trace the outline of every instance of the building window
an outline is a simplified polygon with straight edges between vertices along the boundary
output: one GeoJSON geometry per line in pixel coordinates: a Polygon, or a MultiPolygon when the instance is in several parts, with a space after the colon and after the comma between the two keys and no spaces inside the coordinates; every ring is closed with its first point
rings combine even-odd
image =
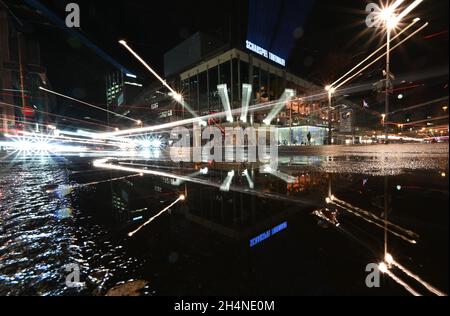
{"type": "Polygon", "coordinates": [[[240,61],[240,73],[239,71],[241,85],[245,83],[246,84],[252,84],[252,82],[250,82],[249,75],[249,64],[243,61],[240,61]]]}
{"type": "Polygon", "coordinates": [[[259,99],[260,93],[261,82],[260,77],[261,79],[260,72],[260,68],[258,67],[253,67],[253,88],[255,95],[255,103],[260,103],[259,99]]]}
{"type": "Polygon", "coordinates": [[[207,71],[200,73],[198,77],[199,93],[199,103],[200,115],[203,115],[208,114],[208,90],[207,75],[207,71]]]}
{"type": "Polygon", "coordinates": [[[197,75],[193,75],[189,80],[189,101],[188,103],[193,111],[196,112],[198,109],[198,82],[197,75]]]}
{"type": "Polygon", "coordinates": [[[232,62],[232,69],[233,87],[232,91],[233,93],[233,97],[232,97],[234,105],[234,108],[239,108],[240,106],[241,97],[242,93],[241,88],[242,90],[242,83],[239,76],[240,72],[240,68],[239,61],[238,59],[233,59],[232,62]]]}
{"type": "Polygon", "coordinates": [[[214,67],[209,70],[209,99],[210,103],[209,110],[212,111],[220,111],[220,98],[218,92],[217,87],[219,83],[218,77],[219,71],[218,67],[214,67]]]}

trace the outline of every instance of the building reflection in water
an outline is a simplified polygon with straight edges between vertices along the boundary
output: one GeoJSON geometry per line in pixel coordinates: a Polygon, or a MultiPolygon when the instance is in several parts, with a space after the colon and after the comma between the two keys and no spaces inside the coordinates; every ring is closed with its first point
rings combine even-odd
{"type": "Polygon", "coordinates": [[[172,178],[148,176],[127,181],[111,182],[112,202],[114,218],[124,226],[132,227],[141,223],[172,202],[179,194],[187,194],[187,202],[177,212],[182,213],[185,219],[220,235],[247,245],[251,238],[276,226],[287,221],[292,214],[300,211],[311,210],[323,204],[327,195],[328,176],[318,173],[310,173],[286,174],[286,179],[278,175],[281,171],[269,173],[259,166],[250,164],[210,164],[206,166],[195,164],[174,165],[166,162],[153,165],[152,168],[165,169],[171,168],[171,172],[194,175],[196,178],[209,181],[210,186],[201,183],[185,182],[172,178]],[[230,170],[235,171],[230,190],[223,190],[223,183],[229,179],[230,170]],[[300,204],[308,200],[308,206],[296,206],[296,202],[300,204]],[[208,170],[207,174],[203,171],[208,170]]]}

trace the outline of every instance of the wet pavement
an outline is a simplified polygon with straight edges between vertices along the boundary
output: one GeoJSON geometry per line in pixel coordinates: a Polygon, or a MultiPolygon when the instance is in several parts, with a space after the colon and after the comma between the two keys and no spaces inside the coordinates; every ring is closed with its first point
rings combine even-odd
{"type": "MultiPolygon", "coordinates": [[[[93,167],[91,158],[69,158],[3,159],[0,168],[0,295],[104,295],[108,289],[129,280],[146,280],[150,284],[141,292],[145,295],[408,295],[406,290],[388,278],[383,278],[381,288],[371,290],[365,286],[367,264],[379,262],[383,258],[384,238],[383,218],[389,220],[388,248],[397,261],[442,291],[448,292],[448,144],[345,147],[281,148],[279,170],[268,170],[257,164],[175,164],[167,161],[162,154],[159,159],[119,159],[118,165],[136,168],[136,172],[109,171],[93,167]],[[188,198],[164,213],[131,238],[127,234],[176,200],[182,193],[188,198]],[[66,284],[66,265],[80,265],[80,288],[69,288],[66,284]],[[337,199],[328,205],[325,200],[331,194],[337,199]],[[199,174],[199,169],[208,167],[208,174],[199,174]],[[184,181],[174,181],[175,176],[182,176],[184,181]],[[145,170],[146,174],[141,176],[137,170],[145,170]],[[154,170],[161,175],[150,175],[154,170]],[[230,179],[231,169],[235,175],[230,179]]],[[[414,288],[426,295],[426,290],[416,282],[411,282],[414,288]]]]}

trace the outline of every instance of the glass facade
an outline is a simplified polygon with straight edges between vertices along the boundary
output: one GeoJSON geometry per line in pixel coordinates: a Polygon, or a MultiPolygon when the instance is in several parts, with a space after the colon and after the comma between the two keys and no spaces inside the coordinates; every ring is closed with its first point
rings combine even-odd
{"type": "Polygon", "coordinates": [[[290,128],[278,128],[278,138],[280,145],[289,145],[289,135],[292,134],[291,141],[291,145],[323,145],[326,143],[328,135],[328,131],[326,128],[314,126],[298,126],[290,128]],[[310,138],[308,138],[308,134],[310,134],[310,138]]]}
{"type": "MultiPolygon", "coordinates": [[[[201,116],[222,112],[224,108],[216,86],[226,83],[231,109],[238,109],[242,107],[242,84],[252,84],[252,92],[249,106],[280,100],[286,89],[293,89],[298,97],[305,95],[319,88],[289,73],[281,67],[267,63],[249,54],[236,49],[232,49],[220,55],[213,56],[192,68],[174,76],[168,79],[171,86],[182,94],[185,101],[194,112],[201,116]]],[[[327,137],[327,109],[319,102],[304,102],[296,99],[287,103],[271,123],[280,129],[279,136],[281,144],[299,145],[308,143],[307,139],[308,133],[311,133],[311,145],[321,145],[327,137]]],[[[140,99],[136,102],[150,108],[143,117],[143,121],[162,124],[192,117],[190,113],[166,93],[164,87],[154,86],[153,90],[143,94],[144,98],[140,99]]],[[[257,126],[262,125],[271,109],[248,114],[248,124],[257,126]]],[[[209,124],[227,125],[225,118],[212,120],[209,124]]],[[[239,122],[239,115],[236,115],[234,122],[239,122]]]]}
{"type": "MultiPolygon", "coordinates": [[[[242,103],[242,84],[250,84],[254,87],[250,105],[279,100],[286,88],[294,89],[298,95],[304,94],[308,88],[300,84],[301,79],[291,75],[287,76],[285,70],[279,67],[268,64],[238,50],[234,49],[220,56],[214,57],[200,65],[184,73],[180,74],[180,84],[181,90],[192,109],[202,115],[206,115],[211,113],[222,112],[223,108],[217,88],[218,84],[226,84],[232,109],[240,108],[242,103]]],[[[292,118],[290,111],[284,110],[279,116],[285,118],[282,120],[278,119],[278,122],[285,124],[296,122],[301,123],[299,110],[293,112],[292,122],[287,122],[286,117],[292,118]]],[[[258,113],[254,118],[254,123],[262,123],[267,113],[258,113]]],[[[185,116],[189,116],[189,113],[184,112],[185,116]]]]}

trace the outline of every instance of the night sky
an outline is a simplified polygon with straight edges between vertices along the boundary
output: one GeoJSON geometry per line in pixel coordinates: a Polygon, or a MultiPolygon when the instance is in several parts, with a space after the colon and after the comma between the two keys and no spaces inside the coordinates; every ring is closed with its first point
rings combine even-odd
{"type": "MultiPolygon", "coordinates": [[[[147,83],[153,78],[116,42],[120,39],[126,39],[159,73],[163,73],[163,56],[165,52],[199,30],[216,36],[226,41],[231,31],[242,45],[247,37],[260,38],[271,49],[286,57],[289,70],[320,85],[325,84],[336,78],[375,49],[385,39],[375,31],[367,28],[364,22],[366,1],[352,0],[334,0],[298,1],[293,0],[169,1],[153,1],[131,0],[126,1],[78,0],[81,10],[81,33],[115,60],[142,77],[147,83]]],[[[105,104],[105,75],[115,68],[96,52],[86,47],[83,42],[51,23],[47,17],[26,6],[18,7],[14,5],[23,1],[9,0],[15,13],[27,24],[28,35],[38,39],[41,45],[42,65],[47,67],[49,79],[54,89],[96,104],[105,104]]],[[[431,22],[431,26],[393,56],[395,64],[393,71],[397,74],[436,68],[448,72],[448,1],[428,0],[416,10],[418,16],[431,22]]],[[[40,1],[63,20],[65,16],[65,5],[73,1],[59,0],[40,1]]],[[[382,65],[367,74],[367,80],[381,75],[382,65]]],[[[432,89],[446,89],[442,94],[449,95],[444,82],[440,79],[432,89]]]]}

